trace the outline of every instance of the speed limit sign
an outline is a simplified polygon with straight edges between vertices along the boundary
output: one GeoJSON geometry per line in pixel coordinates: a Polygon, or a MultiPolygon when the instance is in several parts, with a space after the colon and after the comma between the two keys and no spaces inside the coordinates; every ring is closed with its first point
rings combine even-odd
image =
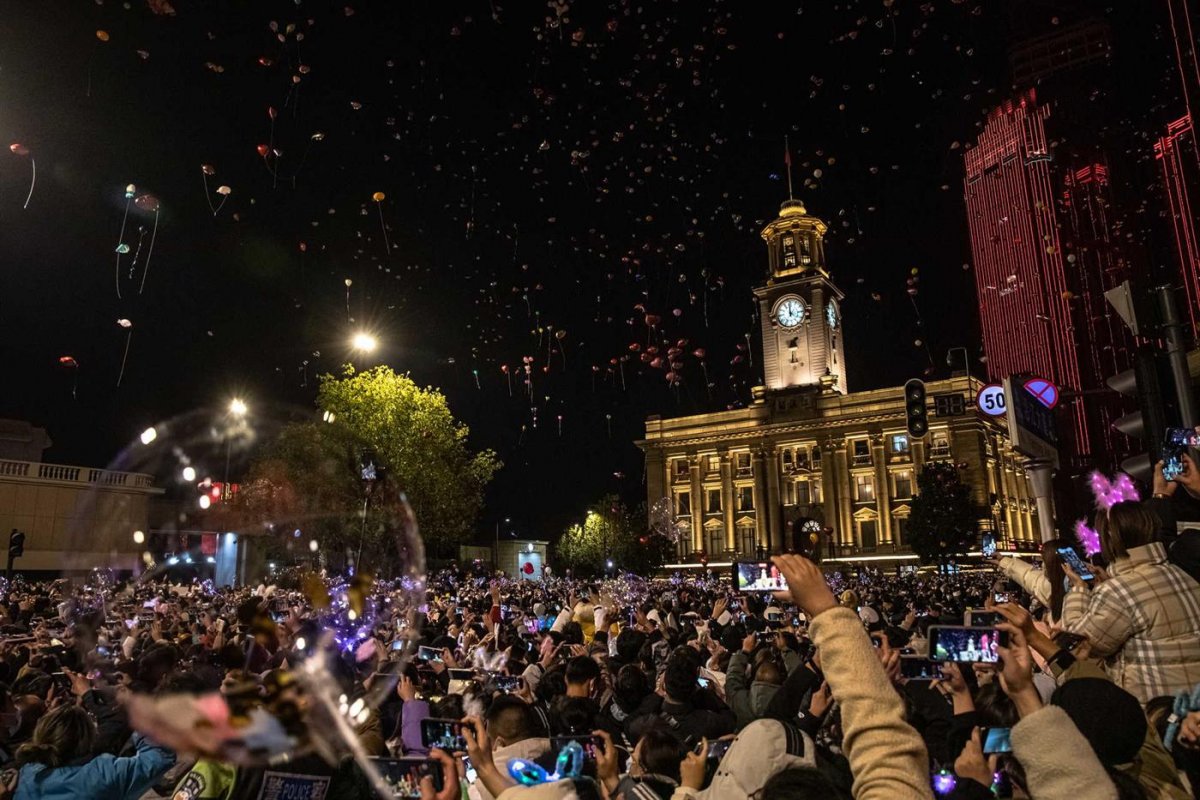
{"type": "Polygon", "coordinates": [[[991,416],[1000,416],[1006,414],[1006,398],[1003,386],[996,384],[990,384],[981,388],[977,396],[977,406],[982,412],[991,416]]]}

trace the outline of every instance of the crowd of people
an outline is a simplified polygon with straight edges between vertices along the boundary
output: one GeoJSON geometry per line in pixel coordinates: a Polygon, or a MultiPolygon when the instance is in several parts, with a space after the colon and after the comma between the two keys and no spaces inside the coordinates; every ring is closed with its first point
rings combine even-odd
{"type": "Polygon", "coordinates": [[[1200,780],[1200,582],[1185,555],[1197,531],[1167,535],[1150,501],[1117,503],[1099,521],[1102,555],[1079,573],[1053,542],[1039,564],[1010,557],[975,570],[834,573],[791,553],[770,559],[788,588],[782,592],[737,592],[724,577],[513,580],[450,569],[429,576],[418,592],[381,589],[370,624],[345,648],[339,643],[323,676],[337,682],[342,724],[317,715],[303,668],[328,624],[310,580],[242,588],[146,581],[84,587],[67,580],[9,585],[0,626],[0,798],[328,799],[370,797],[380,786],[362,766],[365,756],[396,797],[534,800],[538,798],[892,800],[933,797],[1128,800],[1193,797],[1200,780]],[[271,747],[257,720],[265,709],[295,747],[271,747]],[[346,749],[324,747],[341,729],[354,739],[346,749]],[[952,653],[943,643],[961,634],[971,643],[952,653]],[[242,732],[241,750],[230,749],[226,732],[242,732]]]}

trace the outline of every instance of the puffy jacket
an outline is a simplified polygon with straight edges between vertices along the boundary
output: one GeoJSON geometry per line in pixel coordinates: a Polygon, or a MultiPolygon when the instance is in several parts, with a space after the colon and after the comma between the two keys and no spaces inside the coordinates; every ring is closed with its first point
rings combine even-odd
{"type": "Polygon", "coordinates": [[[726,698],[736,717],[738,731],[751,722],[764,716],[764,712],[779,689],[779,685],[760,681],[748,681],[749,657],[744,651],[740,650],[731,656],[726,679],[726,698]]]}
{"type": "Polygon", "coordinates": [[[91,800],[97,798],[108,800],[134,800],[153,785],[175,762],[175,754],[151,742],[140,734],[134,734],[133,741],[136,751],[132,757],[118,757],[108,754],[99,755],[83,763],[48,769],[42,764],[27,764],[21,768],[14,800],[91,800]]]}
{"type": "Polygon", "coordinates": [[[1067,594],[1063,607],[1063,624],[1069,631],[1087,636],[1090,641],[1092,656],[1106,659],[1109,673],[1115,683],[1136,696],[1143,704],[1155,697],[1189,690],[1200,681],[1200,585],[1177,566],[1168,563],[1164,545],[1156,542],[1145,546],[1130,548],[1127,557],[1116,560],[1109,569],[1111,578],[1090,591],[1074,588],[1067,594]]]}

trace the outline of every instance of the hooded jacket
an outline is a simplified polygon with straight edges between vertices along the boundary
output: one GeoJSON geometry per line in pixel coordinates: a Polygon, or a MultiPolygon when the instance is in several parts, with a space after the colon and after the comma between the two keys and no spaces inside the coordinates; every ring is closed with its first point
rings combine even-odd
{"type": "Polygon", "coordinates": [[[739,650],[731,656],[726,676],[726,699],[736,715],[737,729],[741,730],[756,719],[764,717],[767,708],[781,686],[761,681],[750,681],[748,677],[749,657],[743,650],[739,650]]]}

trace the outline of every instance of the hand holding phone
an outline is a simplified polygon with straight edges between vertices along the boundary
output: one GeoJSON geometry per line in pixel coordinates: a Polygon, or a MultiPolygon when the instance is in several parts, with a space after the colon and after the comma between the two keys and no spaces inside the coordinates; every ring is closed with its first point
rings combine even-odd
{"type": "Polygon", "coordinates": [[[450,753],[467,751],[467,742],[462,732],[463,726],[462,721],[451,719],[427,718],[421,721],[421,729],[422,743],[427,747],[436,747],[450,753]]]}

